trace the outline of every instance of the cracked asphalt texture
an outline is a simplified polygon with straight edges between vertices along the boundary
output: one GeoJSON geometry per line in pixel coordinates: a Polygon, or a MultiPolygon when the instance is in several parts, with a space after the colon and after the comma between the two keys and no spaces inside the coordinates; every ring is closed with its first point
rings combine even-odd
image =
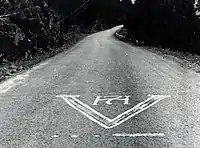
{"type": "Polygon", "coordinates": [[[0,92],[0,148],[200,148],[200,74],[182,67],[179,63],[146,50],[145,47],[134,47],[115,38],[113,33],[121,27],[116,27],[111,29],[88,36],[66,52],[64,52],[46,61],[24,74],[20,74],[22,78],[10,84],[8,80],[0,84],[0,90],[5,90],[0,92]],[[76,110],[71,107],[61,98],[55,97],[58,95],[80,95],[80,100],[109,118],[113,118],[143,101],[147,99],[149,95],[171,95],[171,97],[163,100],[157,104],[142,112],[123,123],[111,129],[105,129],[92,121],[76,110]],[[109,96],[112,95],[130,95],[130,105],[125,105],[120,101],[116,101],[112,105],[108,105],[103,102],[95,106],[92,105],[97,96],[109,96]],[[116,137],[112,135],[118,133],[165,133],[164,137],[116,137]],[[11,86],[7,91],[2,87],[6,85],[11,86]]]}

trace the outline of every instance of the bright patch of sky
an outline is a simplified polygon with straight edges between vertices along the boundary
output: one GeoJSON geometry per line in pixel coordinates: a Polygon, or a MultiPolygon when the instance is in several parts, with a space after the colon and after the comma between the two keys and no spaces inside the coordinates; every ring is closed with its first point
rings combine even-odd
{"type": "MultiPolygon", "coordinates": [[[[131,0],[134,5],[135,0],[131,0]]],[[[124,0],[120,0],[120,2],[122,1],[124,0]]]]}
{"type": "Polygon", "coordinates": [[[131,0],[134,5],[135,0],[131,0]]]}

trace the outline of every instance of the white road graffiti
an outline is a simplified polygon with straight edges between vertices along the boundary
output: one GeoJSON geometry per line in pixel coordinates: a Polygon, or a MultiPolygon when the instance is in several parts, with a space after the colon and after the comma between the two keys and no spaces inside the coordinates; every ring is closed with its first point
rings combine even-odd
{"type": "Polygon", "coordinates": [[[136,133],[132,134],[124,133],[118,133],[111,135],[114,137],[165,137],[165,134],[163,133],[136,133]]]}
{"type": "Polygon", "coordinates": [[[172,97],[169,95],[148,95],[149,98],[146,100],[140,103],[128,110],[122,113],[116,117],[112,119],[109,118],[98,112],[86,104],[82,102],[78,99],[76,99],[80,97],[80,95],[59,95],[55,97],[59,97],[61,98],[69,105],[87,117],[94,122],[107,129],[110,129],[115,127],[126,121],[136,115],[152,106],[156,104],[162,100],[166,98],[172,97]]]}
{"type": "Polygon", "coordinates": [[[119,96],[115,95],[117,96],[97,96],[93,104],[94,105],[99,105],[97,104],[101,101],[107,101],[105,103],[109,105],[113,104],[112,103],[111,101],[117,100],[118,101],[124,101],[124,104],[127,105],[129,104],[129,100],[130,96],[125,96],[125,98],[122,97],[124,96],[119,96]]]}

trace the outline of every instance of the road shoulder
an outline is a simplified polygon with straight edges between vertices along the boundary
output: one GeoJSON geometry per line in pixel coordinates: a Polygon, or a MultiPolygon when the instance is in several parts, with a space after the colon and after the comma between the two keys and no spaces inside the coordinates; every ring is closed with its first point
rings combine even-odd
{"type": "Polygon", "coordinates": [[[187,69],[190,69],[198,73],[200,73],[200,55],[196,54],[192,54],[188,52],[182,52],[178,51],[168,48],[155,47],[151,46],[146,46],[141,43],[139,43],[136,41],[131,40],[131,39],[126,36],[127,32],[126,32],[125,28],[120,28],[120,29],[116,31],[114,35],[115,35],[116,38],[133,46],[142,47],[144,49],[162,56],[164,58],[170,59],[178,63],[183,67],[187,69]]]}

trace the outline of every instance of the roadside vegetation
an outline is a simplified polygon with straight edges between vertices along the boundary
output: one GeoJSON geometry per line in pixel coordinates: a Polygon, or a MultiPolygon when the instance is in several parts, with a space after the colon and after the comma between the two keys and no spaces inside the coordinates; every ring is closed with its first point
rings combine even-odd
{"type": "Polygon", "coordinates": [[[123,24],[124,28],[120,33],[138,45],[144,45],[158,47],[165,49],[171,49],[176,52],[177,51],[195,53],[200,54],[200,31],[199,6],[196,0],[111,0],[0,0],[0,81],[11,76],[17,72],[29,68],[33,65],[62,51],[65,50],[74,44],[83,37],[91,33],[107,29],[117,25],[123,24]]]}
{"type": "Polygon", "coordinates": [[[198,5],[197,1],[193,0],[137,0],[132,4],[131,0],[124,0],[124,8],[126,8],[124,21],[124,25],[127,30],[129,37],[133,40],[145,44],[145,45],[158,46],[165,48],[171,48],[175,50],[182,51],[187,51],[193,53],[200,53],[199,46],[200,48],[200,20],[198,14],[198,5]]]}
{"type": "Polygon", "coordinates": [[[200,73],[200,10],[200,1],[196,0],[139,0],[131,1],[133,0],[122,0],[122,6],[123,14],[122,21],[125,27],[118,32],[121,39],[125,40],[134,45],[146,47],[145,49],[158,54],[162,55],[163,58],[169,58],[179,63],[184,67],[195,71],[200,73]]]}
{"type": "Polygon", "coordinates": [[[54,55],[62,51],[67,47],[69,48],[72,44],[74,44],[79,40],[85,36],[91,32],[80,25],[71,25],[64,28],[64,20],[62,14],[57,11],[52,5],[46,1],[42,1],[32,0],[29,1],[25,0],[0,0],[0,81],[15,74],[16,72],[27,69],[41,61],[54,55]]]}
{"type": "Polygon", "coordinates": [[[14,74],[19,71],[28,69],[33,65],[62,51],[65,50],[77,42],[77,41],[91,33],[107,29],[119,24],[121,16],[121,4],[119,0],[45,0],[0,0],[0,81],[14,74]]]}

